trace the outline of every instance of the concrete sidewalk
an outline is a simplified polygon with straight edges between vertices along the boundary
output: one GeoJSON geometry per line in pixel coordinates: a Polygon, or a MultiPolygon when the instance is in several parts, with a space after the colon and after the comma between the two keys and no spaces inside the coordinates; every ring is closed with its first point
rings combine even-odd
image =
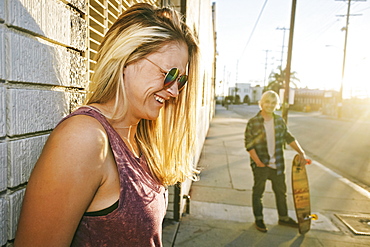
{"type": "MultiPolygon", "coordinates": [[[[296,229],[278,225],[277,221],[278,217],[275,202],[275,198],[269,182],[267,184],[264,199],[264,219],[269,231],[265,233],[258,232],[254,226],[254,219],[251,206],[251,198],[253,178],[250,166],[249,156],[244,147],[244,132],[247,120],[241,116],[218,105],[216,109],[216,114],[211,123],[198,166],[201,170],[200,181],[194,182],[191,189],[190,214],[183,217],[180,222],[166,223],[163,229],[163,246],[213,246],[341,246],[370,246],[370,236],[354,234],[338,216],[351,215],[350,219],[345,221],[353,223],[352,218],[370,219],[370,193],[358,186],[328,169],[314,160],[307,168],[310,186],[312,212],[319,216],[318,221],[312,221],[311,231],[301,236],[296,229]]],[[[286,175],[288,191],[287,199],[290,217],[296,219],[291,190],[291,165],[295,152],[291,149],[287,149],[285,153],[286,163],[286,175]]],[[[370,230],[369,221],[363,221],[362,229],[370,230]]]]}

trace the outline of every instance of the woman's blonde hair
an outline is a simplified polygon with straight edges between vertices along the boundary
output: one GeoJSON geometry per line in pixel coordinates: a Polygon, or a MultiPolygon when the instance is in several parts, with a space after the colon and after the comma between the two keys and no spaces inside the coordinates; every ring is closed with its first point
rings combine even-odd
{"type": "Polygon", "coordinates": [[[134,5],[122,14],[108,31],[99,48],[96,59],[95,72],[92,77],[85,104],[100,103],[105,103],[113,99],[115,100],[112,119],[121,119],[127,112],[127,97],[124,85],[123,69],[127,64],[137,61],[158,50],[164,45],[170,42],[179,42],[187,45],[189,58],[188,65],[188,83],[177,98],[166,103],[157,120],[150,120],[142,119],[139,123],[136,135],[140,149],[147,161],[152,174],[164,185],[170,185],[182,182],[187,178],[193,178],[195,173],[193,166],[193,160],[194,152],[193,145],[195,137],[195,92],[198,73],[198,58],[199,54],[197,42],[191,31],[181,18],[180,14],[169,8],[158,8],[144,3],[134,5]]]}

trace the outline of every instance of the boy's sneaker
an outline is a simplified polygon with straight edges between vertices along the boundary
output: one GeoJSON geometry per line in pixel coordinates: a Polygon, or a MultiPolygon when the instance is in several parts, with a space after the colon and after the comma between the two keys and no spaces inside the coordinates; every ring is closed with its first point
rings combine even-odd
{"type": "Polygon", "coordinates": [[[268,229],[266,227],[263,220],[257,220],[256,219],[255,224],[256,229],[260,231],[265,233],[265,231],[266,233],[268,229]]]}
{"type": "Polygon", "coordinates": [[[293,219],[289,217],[289,219],[285,221],[286,220],[279,220],[278,223],[280,225],[288,226],[296,228],[298,228],[298,223],[293,220],[293,219]]]}

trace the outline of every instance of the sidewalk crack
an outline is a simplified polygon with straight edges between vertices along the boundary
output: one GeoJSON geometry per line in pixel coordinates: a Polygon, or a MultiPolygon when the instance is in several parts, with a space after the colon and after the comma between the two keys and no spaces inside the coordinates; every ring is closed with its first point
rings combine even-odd
{"type": "Polygon", "coordinates": [[[235,189],[233,183],[233,181],[230,168],[229,158],[227,150],[225,143],[225,141],[223,141],[223,144],[225,152],[227,167],[228,172],[231,185],[231,188],[234,189],[235,189]]]}

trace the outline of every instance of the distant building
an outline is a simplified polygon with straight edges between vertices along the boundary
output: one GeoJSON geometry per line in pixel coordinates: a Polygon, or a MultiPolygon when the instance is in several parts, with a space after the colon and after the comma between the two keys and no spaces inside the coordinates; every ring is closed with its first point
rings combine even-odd
{"type": "Polygon", "coordinates": [[[260,99],[263,93],[264,87],[262,87],[258,85],[254,87],[252,87],[251,103],[258,103],[258,102],[260,99]]]}
{"type": "Polygon", "coordinates": [[[295,89],[294,104],[290,107],[294,110],[303,111],[316,111],[320,110],[329,115],[333,113],[330,111],[334,111],[337,103],[338,92],[334,91],[330,91],[315,89],[304,89],[295,89]]]}
{"type": "Polygon", "coordinates": [[[316,106],[321,106],[323,102],[323,98],[325,93],[325,91],[316,89],[296,89],[295,92],[295,100],[294,104],[298,104],[316,106]]]}
{"type": "Polygon", "coordinates": [[[258,86],[254,87],[252,87],[250,83],[236,83],[236,87],[229,87],[228,94],[228,96],[233,96],[238,99],[240,103],[244,103],[251,104],[257,103],[261,96],[263,91],[263,87],[258,86]]]}

